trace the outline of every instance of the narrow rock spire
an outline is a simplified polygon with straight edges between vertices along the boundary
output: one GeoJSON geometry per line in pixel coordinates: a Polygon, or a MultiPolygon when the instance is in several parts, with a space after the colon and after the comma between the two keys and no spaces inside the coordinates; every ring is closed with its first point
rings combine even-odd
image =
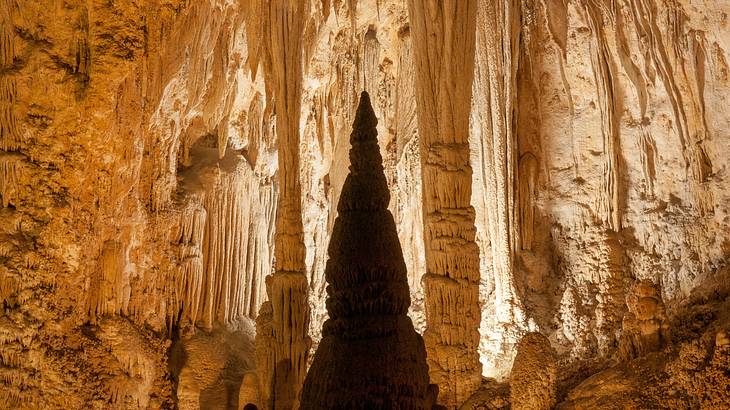
{"type": "Polygon", "coordinates": [[[393,217],[387,208],[390,197],[377,142],[377,121],[367,93],[363,91],[351,134],[350,171],[344,185],[328,250],[329,258],[326,267],[328,319],[323,326],[323,337],[303,387],[301,409],[426,409],[435,397],[428,384],[428,370],[423,340],[415,331],[406,313],[410,303],[406,269],[393,217]]]}

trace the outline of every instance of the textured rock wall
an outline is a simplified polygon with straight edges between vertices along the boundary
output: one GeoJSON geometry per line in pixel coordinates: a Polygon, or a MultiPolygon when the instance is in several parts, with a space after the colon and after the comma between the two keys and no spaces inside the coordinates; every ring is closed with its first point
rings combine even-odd
{"type": "MultiPolygon", "coordinates": [[[[264,278],[271,273],[277,204],[280,197],[278,154],[280,132],[276,94],[264,78],[273,73],[260,24],[261,2],[213,0],[82,1],[78,0],[1,0],[0,9],[0,294],[3,310],[0,319],[0,406],[15,408],[166,407],[177,397],[215,390],[224,368],[211,367],[188,392],[176,383],[190,373],[185,364],[166,370],[171,340],[193,356],[186,364],[200,363],[212,347],[187,346],[206,332],[226,335],[247,327],[265,299],[264,278]]],[[[719,0],[480,1],[476,2],[475,59],[468,135],[476,237],[480,258],[480,355],[485,375],[507,376],[520,334],[537,330],[548,336],[562,359],[610,357],[618,347],[630,289],[636,280],[649,280],[657,287],[670,321],[686,302],[728,286],[730,195],[725,157],[730,150],[729,4],[719,0]]],[[[406,2],[391,0],[311,0],[302,27],[301,111],[298,125],[280,121],[299,131],[301,213],[313,343],[325,318],[325,252],[349,162],[347,138],[359,91],[369,90],[378,119],[379,142],[413,299],[410,313],[418,331],[427,327],[421,277],[427,270],[421,194],[434,187],[425,187],[418,116],[415,52],[424,39],[411,24],[406,2]]],[[[439,1],[415,2],[425,10],[439,1]]]]}
{"type": "Polygon", "coordinates": [[[224,328],[254,313],[263,299],[263,279],[270,271],[276,191],[272,178],[276,170],[270,108],[266,107],[263,83],[252,80],[245,67],[247,52],[241,7],[229,2],[150,1],[146,2],[27,1],[11,0],[0,3],[2,22],[2,165],[2,323],[9,336],[0,340],[3,372],[0,407],[19,408],[152,408],[169,407],[175,394],[167,368],[169,337],[195,329],[224,328]]]}

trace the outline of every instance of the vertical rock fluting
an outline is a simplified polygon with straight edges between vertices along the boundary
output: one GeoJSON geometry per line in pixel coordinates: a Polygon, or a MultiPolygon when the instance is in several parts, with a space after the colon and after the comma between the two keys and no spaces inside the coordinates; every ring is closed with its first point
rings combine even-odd
{"type": "Polygon", "coordinates": [[[531,202],[535,187],[529,185],[527,170],[536,168],[536,158],[526,159],[522,168],[518,163],[517,145],[518,141],[514,119],[519,45],[520,37],[520,5],[518,1],[506,1],[502,2],[480,1],[477,8],[476,68],[475,73],[471,139],[474,155],[474,165],[479,171],[475,176],[475,206],[480,217],[476,221],[480,234],[483,256],[487,262],[486,271],[492,270],[493,300],[487,301],[494,310],[494,317],[482,317],[482,330],[495,336],[481,340],[480,353],[486,362],[497,368],[508,369],[513,347],[526,326],[523,304],[517,296],[515,256],[523,233],[523,246],[531,247],[532,237],[533,210],[531,202]]]}
{"type": "Polygon", "coordinates": [[[329,284],[327,306],[329,317],[323,327],[323,336],[304,384],[301,409],[424,409],[430,406],[428,378],[425,347],[407,315],[410,298],[406,269],[393,217],[387,208],[390,198],[377,141],[376,119],[367,93],[363,92],[351,134],[350,169],[338,205],[338,213],[328,251],[329,255],[325,275],[329,284]]]}
{"type": "Polygon", "coordinates": [[[475,242],[475,211],[471,205],[472,171],[469,161],[469,117],[471,104],[475,43],[476,1],[430,1],[427,5],[415,0],[408,0],[416,68],[416,94],[421,152],[426,273],[423,277],[427,323],[424,339],[427,347],[431,381],[439,385],[441,392],[439,402],[452,408],[464,402],[481,383],[481,366],[478,353],[480,316],[479,301],[479,250],[475,242]]]}
{"type": "Polygon", "coordinates": [[[15,152],[21,147],[22,141],[16,111],[17,88],[15,76],[11,73],[16,58],[14,25],[12,20],[16,7],[14,1],[4,0],[0,2],[0,195],[3,207],[7,207],[11,202],[11,197],[15,191],[21,170],[23,155],[15,152]]]}
{"type": "MultiPolygon", "coordinates": [[[[270,306],[263,309],[267,313],[257,323],[262,325],[261,334],[273,343],[256,343],[263,350],[258,353],[269,366],[259,369],[263,405],[272,409],[289,409],[298,407],[299,395],[306,372],[307,358],[311,343],[308,333],[309,322],[308,283],[306,275],[304,238],[302,218],[299,151],[300,147],[299,126],[302,86],[302,55],[304,30],[309,4],[298,0],[277,0],[262,3],[265,23],[263,36],[266,52],[264,63],[267,87],[272,92],[276,107],[278,147],[278,170],[279,192],[276,217],[275,250],[275,273],[265,279],[270,306]],[[270,324],[266,323],[270,312],[270,324]]],[[[250,18],[249,24],[262,24],[250,18]]]]}
{"type": "Polygon", "coordinates": [[[180,188],[186,195],[179,200],[186,206],[179,212],[178,226],[171,233],[171,242],[177,246],[178,269],[171,273],[173,289],[169,296],[170,316],[167,322],[184,326],[191,324],[210,331],[216,323],[226,325],[247,317],[255,317],[264,297],[263,278],[271,272],[272,255],[270,248],[276,198],[274,184],[256,174],[243,156],[230,151],[219,160],[217,148],[195,146],[191,150],[191,157],[195,165],[180,172],[180,188]]]}

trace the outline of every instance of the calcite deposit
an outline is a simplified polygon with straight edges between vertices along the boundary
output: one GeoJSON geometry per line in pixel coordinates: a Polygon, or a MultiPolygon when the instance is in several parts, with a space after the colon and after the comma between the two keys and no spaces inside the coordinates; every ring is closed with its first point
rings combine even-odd
{"type": "Polygon", "coordinates": [[[727,408],[730,271],[730,184],[727,161],[730,150],[730,3],[724,0],[112,0],[0,0],[0,409],[127,409],[297,407],[301,387],[327,318],[327,252],[349,168],[349,138],[361,90],[370,94],[393,218],[405,266],[413,327],[424,337],[430,382],[438,385],[440,405],[506,408],[517,344],[531,331],[545,335],[558,360],[556,408],[727,408]]]}
{"type": "Polygon", "coordinates": [[[511,408],[515,410],[527,409],[540,410],[548,410],[553,408],[556,403],[557,393],[557,361],[548,339],[539,333],[535,332],[529,332],[522,337],[516,348],[516,353],[510,375],[510,400],[511,408]]]}
{"type": "Polygon", "coordinates": [[[625,314],[622,323],[622,334],[620,339],[617,353],[621,360],[630,360],[650,352],[660,350],[671,342],[670,329],[663,302],[657,289],[650,280],[644,280],[636,283],[630,290],[627,299],[628,310],[625,314]]]}

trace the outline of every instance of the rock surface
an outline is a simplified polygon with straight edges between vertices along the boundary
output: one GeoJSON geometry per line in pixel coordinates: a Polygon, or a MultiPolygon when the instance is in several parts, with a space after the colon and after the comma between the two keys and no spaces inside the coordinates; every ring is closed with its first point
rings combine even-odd
{"type": "MultiPolygon", "coordinates": [[[[632,326],[626,301],[637,281],[651,280],[666,311],[652,320],[669,324],[673,343],[645,356],[641,348],[613,368],[617,378],[639,382],[670,380],[682,406],[723,405],[726,398],[712,388],[722,381],[723,355],[706,356],[727,339],[727,327],[689,336],[681,333],[721,316],[715,309],[683,317],[708,301],[725,299],[730,281],[730,193],[726,158],[730,148],[730,4],[722,0],[473,1],[475,23],[438,11],[461,1],[414,1],[416,11],[400,0],[307,0],[288,41],[265,30],[262,6],[292,4],[286,1],[174,0],[0,0],[0,408],[174,408],[179,388],[170,369],[169,347],[183,339],[236,331],[239,322],[255,318],[267,295],[264,280],[283,259],[274,254],[278,212],[293,214],[291,250],[301,290],[306,278],[310,322],[296,330],[298,348],[290,357],[303,357],[307,333],[316,347],[326,315],[325,257],[349,163],[347,141],[360,90],[368,90],[378,119],[378,138],[412,299],[409,312],[419,333],[437,317],[429,311],[451,305],[471,310],[455,330],[466,331],[440,344],[465,352],[469,382],[457,401],[479,386],[477,355],[484,375],[507,381],[518,341],[525,332],[538,331],[549,338],[568,381],[558,391],[570,403],[600,398],[598,384],[580,382],[607,369],[632,326]],[[457,295],[470,298],[441,303],[425,293],[424,273],[444,273],[434,268],[433,232],[423,227],[434,211],[420,201],[424,194],[457,199],[448,209],[474,207],[462,227],[443,238],[475,237],[465,251],[479,261],[457,295]],[[460,101],[453,118],[442,121],[455,130],[424,129],[423,112],[447,112],[423,107],[423,55],[462,37],[432,41],[411,17],[419,12],[448,30],[474,29],[473,63],[466,46],[434,64],[444,70],[432,79],[458,95],[437,93],[440,101],[460,101]],[[459,184],[433,186],[427,168],[443,159],[459,166],[459,184]],[[460,138],[449,158],[422,155],[435,138],[460,138]],[[300,192],[281,189],[281,178],[301,185],[300,192]],[[662,378],[647,379],[655,366],[662,378]]],[[[203,360],[205,349],[190,349],[190,364],[203,360]]],[[[304,321],[308,307],[296,304],[304,321]]]]}

